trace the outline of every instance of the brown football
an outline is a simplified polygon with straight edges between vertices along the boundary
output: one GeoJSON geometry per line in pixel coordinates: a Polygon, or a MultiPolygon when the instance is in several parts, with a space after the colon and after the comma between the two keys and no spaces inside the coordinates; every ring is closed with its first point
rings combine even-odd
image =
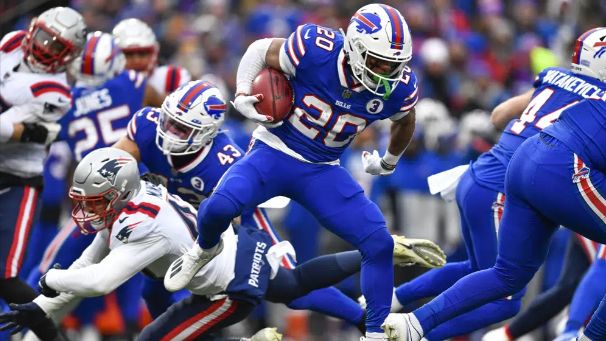
{"type": "Polygon", "coordinates": [[[262,94],[264,99],[254,105],[258,112],[264,115],[270,116],[274,118],[273,122],[278,122],[284,119],[290,112],[292,108],[294,100],[293,91],[289,81],[283,73],[272,68],[265,68],[257,75],[253,82],[251,91],[251,95],[262,94]]]}

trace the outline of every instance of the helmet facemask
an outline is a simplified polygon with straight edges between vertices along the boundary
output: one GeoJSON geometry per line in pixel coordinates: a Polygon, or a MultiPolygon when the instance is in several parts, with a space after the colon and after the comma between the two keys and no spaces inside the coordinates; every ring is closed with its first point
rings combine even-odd
{"type": "Polygon", "coordinates": [[[158,147],[166,155],[175,155],[173,156],[192,154],[197,152],[214,138],[218,132],[218,127],[215,123],[211,123],[195,125],[179,119],[170,113],[163,107],[160,113],[159,120],[156,130],[156,143],[158,147]]]}
{"type": "Polygon", "coordinates": [[[81,194],[81,190],[71,187],[69,195],[73,204],[72,217],[80,229],[83,234],[88,234],[95,233],[101,230],[111,227],[118,213],[115,208],[120,196],[116,189],[111,188],[101,194],[89,196],[81,194]]]}
{"type": "Polygon", "coordinates": [[[26,59],[29,65],[44,72],[61,72],[65,70],[66,65],[76,57],[79,53],[80,49],[75,47],[71,42],[61,37],[43,23],[38,20],[34,20],[31,24],[25,44],[25,51],[26,59]]]}
{"type": "Polygon", "coordinates": [[[152,71],[156,66],[157,60],[158,50],[157,46],[150,46],[148,47],[130,47],[122,48],[122,51],[125,57],[126,62],[125,67],[127,69],[145,73],[150,75],[152,71]]]}

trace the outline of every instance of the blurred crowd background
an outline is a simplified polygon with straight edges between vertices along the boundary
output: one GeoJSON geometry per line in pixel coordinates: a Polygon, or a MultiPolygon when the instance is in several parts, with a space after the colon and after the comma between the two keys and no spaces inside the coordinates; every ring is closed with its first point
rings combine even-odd
{"type": "MultiPolygon", "coordinates": [[[[572,41],[588,28],[602,26],[606,15],[606,0],[402,0],[387,2],[401,11],[408,23],[413,39],[413,58],[410,65],[418,76],[421,99],[417,106],[417,127],[414,139],[393,176],[378,178],[364,173],[359,159],[361,150],[384,149],[387,143],[385,131],[388,127],[380,124],[370,127],[355,140],[342,162],[363,185],[370,197],[380,204],[394,232],[414,237],[431,239],[439,243],[454,260],[465,255],[459,243],[458,213],[455,205],[429,194],[426,176],[469,162],[490,148],[499,136],[490,121],[490,111],[500,102],[530,88],[536,74],[546,66],[569,65],[572,41]]],[[[205,78],[219,84],[228,99],[233,98],[237,65],[248,44],[262,37],[287,37],[299,24],[311,22],[336,29],[346,28],[350,17],[356,9],[369,2],[326,0],[110,0],[45,1],[41,0],[2,0],[0,4],[0,34],[26,28],[32,18],[44,10],[59,5],[72,7],[83,14],[89,29],[109,32],[118,21],[130,17],[141,18],[154,29],[160,43],[160,64],[171,63],[187,68],[195,78],[205,78]]],[[[286,209],[272,212],[274,221],[296,248],[300,262],[320,254],[348,248],[318,224],[303,208],[291,203],[286,209]]],[[[252,328],[266,324],[278,326],[295,340],[347,340],[346,335],[357,335],[341,324],[318,316],[284,311],[272,306],[269,313],[261,311],[248,324],[252,328]]],[[[244,149],[254,126],[231,108],[224,127],[244,149]]],[[[555,239],[552,255],[534,292],[547,288],[557,277],[563,251],[559,248],[563,240],[555,239]]],[[[354,298],[357,294],[356,279],[342,285],[354,298]]]]}

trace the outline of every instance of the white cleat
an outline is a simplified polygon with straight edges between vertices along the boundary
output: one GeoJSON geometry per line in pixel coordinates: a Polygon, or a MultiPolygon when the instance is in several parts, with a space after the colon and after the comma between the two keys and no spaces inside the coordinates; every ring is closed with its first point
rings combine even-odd
{"type": "Polygon", "coordinates": [[[166,273],[164,279],[164,285],[167,290],[173,292],[180,290],[186,287],[187,285],[199,270],[223,250],[223,243],[221,239],[218,244],[210,249],[202,249],[196,241],[193,246],[171,264],[166,273]]]}
{"type": "Polygon", "coordinates": [[[366,332],[365,336],[360,337],[360,341],[393,341],[390,339],[386,337],[385,333],[380,333],[366,332]]]}
{"type": "Polygon", "coordinates": [[[394,265],[402,266],[419,265],[428,268],[435,268],[444,266],[446,262],[446,256],[439,246],[429,240],[423,239],[410,239],[403,236],[392,235],[394,242],[394,249],[393,253],[394,261],[394,265]]]}
{"type": "Polygon", "coordinates": [[[410,320],[409,314],[393,313],[388,315],[388,316],[382,326],[381,326],[387,336],[387,340],[392,341],[419,341],[423,338],[420,332],[416,330],[410,320]]]}
{"type": "Polygon", "coordinates": [[[245,339],[243,340],[254,341],[281,341],[282,339],[282,334],[278,333],[277,328],[272,327],[268,327],[260,330],[256,333],[249,339],[245,339]]]}
{"type": "Polygon", "coordinates": [[[509,336],[506,331],[506,327],[502,325],[502,327],[495,329],[492,330],[488,332],[482,337],[482,341],[512,341],[512,340],[509,336]]]}

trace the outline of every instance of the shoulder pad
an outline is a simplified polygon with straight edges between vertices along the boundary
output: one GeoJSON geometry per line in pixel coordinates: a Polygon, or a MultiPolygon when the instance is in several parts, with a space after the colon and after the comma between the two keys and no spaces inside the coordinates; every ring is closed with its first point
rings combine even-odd
{"type": "Polygon", "coordinates": [[[131,214],[125,213],[121,213],[112,228],[112,244],[117,241],[123,244],[127,244],[131,242],[141,241],[153,232],[155,225],[153,219],[144,214],[138,213],[131,214]]]}
{"type": "Polygon", "coordinates": [[[136,112],[133,116],[129,122],[127,129],[127,135],[130,140],[137,142],[137,141],[141,142],[141,136],[143,132],[140,130],[148,130],[153,131],[155,137],[155,127],[158,123],[159,113],[157,109],[152,107],[144,107],[136,112]],[[153,129],[147,128],[152,125],[153,129]]]}
{"type": "Polygon", "coordinates": [[[22,42],[26,35],[26,31],[19,30],[21,31],[14,31],[7,34],[0,41],[0,52],[9,53],[21,46],[22,42]]]}
{"type": "Polygon", "coordinates": [[[299,25],[298,27],[288,38],[284,45],[284,50],[289,60],[295,68],[301,68],[311,64],[315,64],[323,61],[329,55],[325,52],[331,52],[335,47],[335,39],[339,34],[332,29],[312,24],[299,25]]]}

